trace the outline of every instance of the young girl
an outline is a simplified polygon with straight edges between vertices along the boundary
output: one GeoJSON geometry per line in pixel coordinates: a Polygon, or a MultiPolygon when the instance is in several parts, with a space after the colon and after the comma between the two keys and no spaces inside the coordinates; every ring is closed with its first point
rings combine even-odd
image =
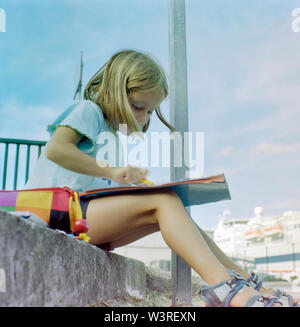
{"type": "MultiPolygon", "coordinates": [[[[128,134],[140,132],[145,133],[149,127],[151,116],[154,110],[159,118],[171,131],[175,130],[164,118],[160,111],[160,104],[168,96],[168,85],[162,68],[148,55],[135,51],[127,50],[115,53],[110,59],[89,81],[84,92],[84,100],[76,102],[64,111],[48,128],[51,138],[42,153],[33,174],[26,185],[26,188],[51,187],[61,187],[66,186],[79,191],[86,189],[111,187],[120,185],[137,184],[147,175],[147,170],[132,166],[123,166],[121,158],[113,162],[99,159],[97,154],[103,150],[102,134],[109,133],[115,137],[116,147],[120,146],[117,133],[121,124],[126,124],[128,134]]],[[[175,192],[165,190],[109,196],[80,202],[88,224],[88,234],[91,243],[108,250],[123,246],[149,234],[160,231],[165,241],[172,250],[189,264],[207,283],[209,287],[203,287],[201,291],[207,305],[214,306],[222,304],[230,306],[259,305],[282,306],[277,298],[262,297],[268,290],[261,288],[259,293],[248,280],[251,276],[235,265],[195,223],[187,213],[180,199],[175,192]]]]}

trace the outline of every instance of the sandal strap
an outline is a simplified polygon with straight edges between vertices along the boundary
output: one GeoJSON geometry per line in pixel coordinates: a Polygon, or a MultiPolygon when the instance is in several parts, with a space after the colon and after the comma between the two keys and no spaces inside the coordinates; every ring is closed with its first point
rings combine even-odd
{"type": "Polygon", "coordinates": [[[230,303],[233,296],[238,292],[247,284],[245,281],[246,280],[233,278],[232,279],[219,283],[213,286],[204,286],[200,288],[200,294],[202,298],[206,301],[209,306],[214,307],[228,307],[230,303]]]}
{"type": "Polygon", "coordinates": [[[282,302],[278,300],[278,298],[272,295],[263,295],[260,294],[252,296],[247,302],[246,301],[245,307],[272,307],[274,303],[278,303],[282,304],[282,302]]]}
{"type": "Polygon", "coordinates": [[[231,269],[227,269],[227,270],[231,276],[232,276],[239,279],[243,279],[248,283],[251,288],[253,288],[258,291],[261,287],[263,283],[260,279],[258,275],[253,272],[251,272],[251,276],[247,279],[246,280],[243,276],[231,269]]]}
{"type": "MultiPolygon", "coordinates": [[[[293,297],[285,292],[281,290],[278,289],[274,291],[273,296],[279,299],[279,300],[283,307],[294,307],[293,301],[293,297]]],[[[256,273],[252,272],[251,271],[251,276],[246,280],[250,287],[254,288],[255,290],[259,291],[263,283],[263,282],[256,273]]],[[[242,279],[242,276],[231,270],[228,270],[231,275],[239,275],[242,279]]]]}
{"type": "Polygon", "coordinates": [[[284,307],[292,307],[294,306],[293,301],[293,297],[285,292],[279,289],[276,289],[274,292],[274,296],[278,297],[282,303],[284,307]]]}
{"type": "Polygon", "coordinates": [[[263,283],[260,279],[258,275],[253,272],[251,272],[251,276],[247,279],[247,282],[251,285],[249,286],[255,289],[255,290],[259,291],[259,290],[261,287],[263,283]]]}

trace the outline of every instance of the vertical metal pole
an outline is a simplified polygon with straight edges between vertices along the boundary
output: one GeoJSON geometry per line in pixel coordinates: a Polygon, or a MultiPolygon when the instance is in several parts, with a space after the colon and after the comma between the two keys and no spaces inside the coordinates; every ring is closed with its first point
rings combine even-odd
{"type": "Polygon", "coordinates": [[[30,158],[30,144],[27,144],[27,148],[26,161],[26,171],[25,180],[25,184],[27,181],[29,176],[29,172],[30,158]]]}
{"type": "Polygon", "coordinates": [[[293,265],[293,272],[296,273],[296,264],[295,259],[296,261],[295,254],[295,249],[294,242],[292,242],[291,246],[292,244],[292,251],[293,265]]]}
{"type": "Polygon", "coordinates": [[[41,154],[41,150],[42,146],[40,145],[38,145],[38,158],[39,158],[41,154]]]}
{"type": "Polygon", "coordinates": [[[17,188],[17,184],[18,172],[19,156],[20,144],[18,144],[20,143],[16,144],[16,153],[15,162],[14,179],[14,188],[12,189],[16,190],[17,188]]]}
{"type": "Polygon", "coordinates": [[[10,143],[5,143],[5,147],[4,162],[3,173],[2,186],[2,190],[5,190],[6,186],[7,169],[8,158],[9,144],[10,143]]]}
{"type": "Polygon", "coordinates": [[[266,247],[266,273],[268,276],[269,272],[269,262],[268,251],[268,247],[266,247]]]}
{"type": "MultiPolygon", "coordinates": [[[[188,108],[187,85],[187,69],[186,46],[185,8],[185,0],[169,0],[169,54],[170,98],[170,122],[182,136],[182,140],[184,140],[184,132],[188,132],[188,108]]],[[[172,304],[175,305],[179,303],[191,303],[192,299],[191,293],[191,268],[182,259],[172,252],[172,271],[173,287],[172,304]]],[[[186,178],[186,167],[174,167],[174,152],[178,148],[175,146],[170,150],[171,158],[171,181],[173,181],[186,178]]],[[[186,209],[189,215],[189,208],[186,209]]],[[[188,145],[183,143],[184,147],[188,145]]]]}

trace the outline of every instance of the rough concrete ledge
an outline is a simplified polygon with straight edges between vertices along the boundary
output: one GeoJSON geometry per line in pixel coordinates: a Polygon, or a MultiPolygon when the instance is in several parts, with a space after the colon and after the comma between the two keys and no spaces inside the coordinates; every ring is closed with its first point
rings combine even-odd
{"type": "Polygon", "coordinates": [[[0,306],[82,306],[97,303],[107,298],[113,299],[126,296],[143,297],[146,289],[146,271],[145,266],[142,262],[105,251],[85,242],[80,241],[51,229],[36,224],[0,210],[0,265],[2,289],[0,289],[0,306]]]}

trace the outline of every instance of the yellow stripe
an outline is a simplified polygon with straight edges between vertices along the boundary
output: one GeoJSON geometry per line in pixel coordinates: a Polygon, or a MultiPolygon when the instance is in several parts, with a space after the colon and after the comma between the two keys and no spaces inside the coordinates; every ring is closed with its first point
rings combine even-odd
{"type": "Polygon", "coordinates": [[[69,210],[70,224],[70,228],[72,232],[74,228],[75,214],[74,216],[73,204],[72,206],[73,202],[73,198],[71,195],[69,198],[69,210]]]}
{"type": "Polygon", "coordinates": [[[53,192],[51,191],[24,191],[23,193],[21,190],[18,194],[16,201],[16,207],[30,207],[34,208],[51,209],[53,197],[53,192]]]}
{"type": "Polygon", "coordinates": [[[75,221],[77,220],[81,220],[82,218],[82,212],[79,200],[78,193],[74,191],[73,196],[70,196],[69,201],[69,208],[70,224],[70,228],[72,232],[73,230],[75,221]],[[74,195],[74,199],[73,197],[74,195]]]}
{"type": "Polygon", "coordinates": [[[75,200],[75,204],[76,218],[77,220],[81,220],[83,218],[82,216],[82,212],[79,200],[78,194],[76,191],[74,194],[75,200]]]}

